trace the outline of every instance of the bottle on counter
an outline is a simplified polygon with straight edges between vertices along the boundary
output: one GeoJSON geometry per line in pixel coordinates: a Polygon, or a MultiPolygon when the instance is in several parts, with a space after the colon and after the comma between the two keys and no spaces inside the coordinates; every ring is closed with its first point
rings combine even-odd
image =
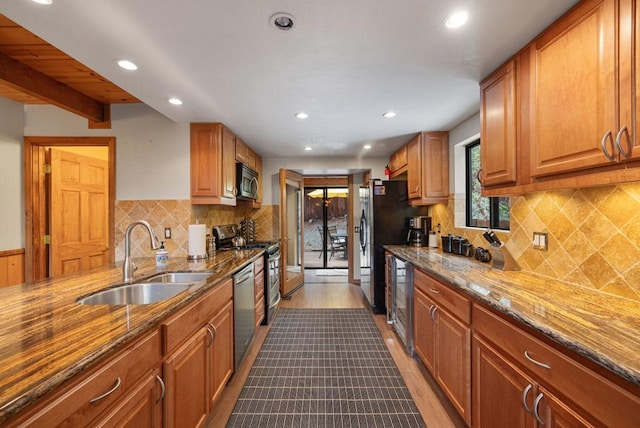
{"type": "Polygon", "coordinates": [[[164,241],[162,241],[161,244],[160,248],[156,251],[156,266],[159,267],[166,267],[168,264],[168,252],[165,248],[164,245],[164,241]]]}

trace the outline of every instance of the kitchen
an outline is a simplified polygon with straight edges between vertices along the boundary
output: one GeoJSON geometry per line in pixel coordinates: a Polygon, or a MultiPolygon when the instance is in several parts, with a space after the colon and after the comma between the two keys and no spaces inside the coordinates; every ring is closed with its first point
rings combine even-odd
{"type": "MultiPolygon", "coordinates": [[[[532,192],[512,199],[512,230],[507,237],[510,249],[529,270],[549,277],[562,279],[572,283],[586,283],[600,291],[633,299],[637,292],[634,279],[637,274],[634,253],[619,248],[635,248],[636,231],[634,218],[637,192],[633,184],[620,185],[551,192],[532,192]],[[548,228],[550,237],[550,248],[554,249],[553,257],[530,249],[530,232],[548,228]],[[578,218],[584,218],[584,224],[575,224],[578,218]]],[[[176,210],[185,217],[174,221],[183,227],[173,226],[176,239],[184,238],[186,225],[191,222],[189,198],[189,127],[187,123],[173,122],[145,105],[113,105],[111,130],[90,131],[90,135],[115,135],[118,140],[116,193],[117,202],[129,212],[147,215],[155,209],[176,210]]],[[[86,120],[53,107],[24,105],[2,100],[2,130],[11,137],[3,146],[3,158],[8,160],[9,166],[3,169],[8,176],[7,197],[16,202],[13,206],[21,207],[23,201],[20,145],[24,136],[52,135],[67,136],[84,136],[88,134],[86,120]]],[[[268,224],[272,223],[279,196],[273,184],[279,168],[318,169],[319,165],[344,170],[372,170],[372,177],[383,177],[388,156],[371,159],[357,157],[293,159],[264,156],[263,173],[267,179],[263,194],[264,204],[257,215],[268,224]]],[[[457,145],[480,132],[480,118],[477,114],[450,129],[449,133],[452,182],[450,203],[433,205],[430,213],[434,224],[441,224],[444,232],[463,233],[476,246],[486,246],[480,232],[456,230],[457,200],[460,181],[455,178],[459,170],[455,160],[458,152],[457,145]]],[[[3,232],[8,240],[7,250],[24,247],[22,208],[8,213],[3,232]]],[[[212,218],[216,223],[237,222],[247,214],[224,206],[208,210],[196,206],[194,218],[212,218]]],[[[125,227],[133,218],[117,216],[116,243],[116,260],[122,257],[122,238],[125,227]]],[[[173,248],[175,257],[187,256],[184,248],[173,248]]],[[[165,227],[160,221],[154,227],[165,227]]],[[[149,255],[141,247],[142,254],[149,255]]]]}

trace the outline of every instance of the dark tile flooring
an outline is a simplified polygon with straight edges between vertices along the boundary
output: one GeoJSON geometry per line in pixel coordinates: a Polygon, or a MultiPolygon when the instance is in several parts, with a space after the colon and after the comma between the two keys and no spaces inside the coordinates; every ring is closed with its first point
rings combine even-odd
{"type": "Polygon", "coordinates": [[[367,309],[296,309],[282,308],[266,338],[226,427],[424,427],[425,425],[371,316],[367,309]]]}

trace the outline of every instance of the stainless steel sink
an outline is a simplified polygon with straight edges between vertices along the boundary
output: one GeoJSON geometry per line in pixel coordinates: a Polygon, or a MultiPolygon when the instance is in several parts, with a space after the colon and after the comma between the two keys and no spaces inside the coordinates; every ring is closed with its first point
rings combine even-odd
{"type": "Polygon", "coordinates": [[[175,283],[195,283],[199,282],[204,281],[209,278],[212,274],[208,272],[169,272],[153,276],[144,281],[147,282],[175,283]]]}
{"type": "Polygon", "coordinates": [[[193,282],[175,282],[171,283],[161,282],[145,282],[143,283],[127,284],[103,290],[88,296],[78,299],[77,303],[88,305],[141,305],[159,302],[173,297],[184,291],[188,290],[193,285],[193,282]]]}

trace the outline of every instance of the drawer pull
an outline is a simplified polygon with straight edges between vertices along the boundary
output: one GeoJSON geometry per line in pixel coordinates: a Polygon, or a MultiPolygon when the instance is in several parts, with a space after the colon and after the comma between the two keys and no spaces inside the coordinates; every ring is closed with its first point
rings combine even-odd
{"type": "Polygon", "coordinates": [[[523,391],[522,398],[522,402],[524,407],[527,412],[527,413],[531,414],[532,412],[532,410],[528,407],[527,402],[527,398],[528,394],[532,388],[532,384],[528,384],[526,388],[523,391]]]}
{"type": "Polygon", "coordinates": [[[164,399],[166,391],[166,386],[163,380],[160,376],[156,375],[156,379],[159,383],[161,388],[161,396],[156,400],[156,404],[160,402],[164,399]]]}
{"type": "Polygon", "coordinates": [[[217,329],[213,323],[209,323],[209,324],[213,330],[213,341],[215,341],[215,339],[217,336],[217,329]]]}
{"type": "Polygon", "coordinates": [[[105,398],[114,392],[120,387],[121,383],[121,379],[119,376],[116,380],[115,385],[108,391],[88,401],[92,404],[105,398]]]}
{"type": "Polygon", "coordinates": [[[207,331],[210,337],[210,340],[206,345],[207,348],[211,346],[212,345],[215,338],[215,336],[214,332],[210,329],[209,324],[206,328],[207,331]]]}
{"type": "Polygon", "coordinates": [[[429,289],[431,293],[435,294],[439,294],[439,290],[432,288],[429,289]]]}
{"type": "Polygon", "coordinates": [[[434,323],[437,322],[436,317],[435,319],[435,314],[438,308],[436,305],[432,305],[430,309],[430,317],[434,323]]]}
{"type": "Polygon", "coordinates": [[[528,351],[525,351],[524,354],[527,359],[531,362],[539,366],[540,367],[547,369],[551,369],[550,365],[540,362],[534,359],[529,355],[528,351]]]}
{"type": "Polygon", "coordinates": [[[539,414],[539,406],[540,402],[544,396],[541,392],[536,398],[534,404],[534,415],[536,419],[540,425],[544,425],[545,423],[541,418],[539,414]]]}

